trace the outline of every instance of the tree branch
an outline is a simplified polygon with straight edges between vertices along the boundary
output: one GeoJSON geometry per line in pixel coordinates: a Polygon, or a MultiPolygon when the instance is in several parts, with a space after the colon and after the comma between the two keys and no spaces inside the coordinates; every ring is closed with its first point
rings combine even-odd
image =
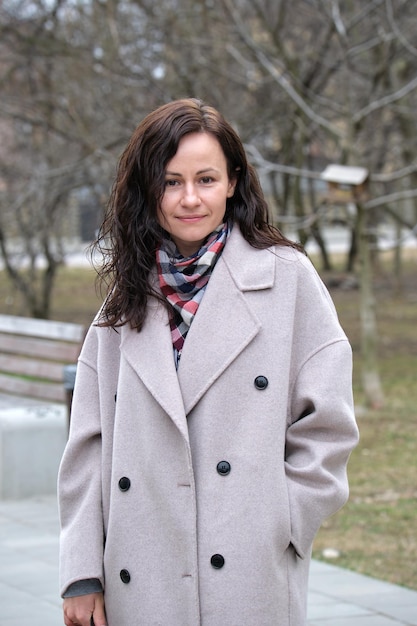
{"type": "Polygon", "coordinates": [[[316,113],[300,95],[284,75],[283,71],[278,69],[266,56],[247,31],[244,25],[238,16],[239,12],[233,4],[232,0],[222,0],[230,17],[233,21],[240,36],[246,45],[250,48],[260,64],[280,86],[301,111],[305,114],[308,119],[317,125],[324,128],[334,136],[340,138],[344,138],[345,134],[338,128],[327,120],[316,113]]]}
{"type": "Polygon", "coordinates": [[[386,5],[387,15],[388,21],[394,33],[403,46],[414,56],[417,56],[417,48],[412,45],[406,38],[399,28],[395,20],[394,15],[393,5],[391,0],[386,0],[386,5]]]}
{"type": "Polygon", "coordinates": [[[390,94],[378,100],[372,102],[368,105],[355,113],[352,118],[353,123],[357,124],[370,114],[377,110],[385,107],[399,100],[410,93],[417,88],[417,75],[416,77],[393,94],[390,94]]]}
{"type": "Polygon", "coordinates": [[[417,197],[417,189],[409,189],[396,192],[375,198],[371,199],[364,203],[364,208],[369,210],[394,202],[398,202],[398,201],[417,197]]]}

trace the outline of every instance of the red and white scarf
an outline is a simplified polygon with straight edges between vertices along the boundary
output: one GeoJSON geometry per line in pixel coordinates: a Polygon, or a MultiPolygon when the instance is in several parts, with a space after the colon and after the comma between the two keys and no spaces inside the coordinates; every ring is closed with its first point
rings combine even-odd
{"type": "Polygon", "coordinates": [[[195,316],[210,277],[224,247],[230,231],[229,225],[225,223],[220,225],[214,232],[209,235],[205,242],[197,252],[189,257],[183,257],[178,251],[173,240],[164,239],[156,252],[156,260],[160,287],[163,294],[172,307],[170,314],[170,324],[172,340],[178,361],[187,333],[195,316]]]}

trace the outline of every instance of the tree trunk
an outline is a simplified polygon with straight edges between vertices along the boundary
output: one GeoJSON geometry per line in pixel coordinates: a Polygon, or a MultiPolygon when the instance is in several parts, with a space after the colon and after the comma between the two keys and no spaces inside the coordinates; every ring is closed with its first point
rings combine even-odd
{"type": "Polygon", "coordinates": [[[322,266],[322,270],[327,272],[332,271],[332,265],[330,257],[327,250],[326,243],[322,235],[317,223],[314,223],[311,228],[311,232],[320,250],[322,266]]]}
{"type": "Polygon", "coordinates": [[[374,293],[373,292],[373,276],[370,245],[367,224],[367,214],[360,202],[357,202],[358,249],[360,266],[360,317],[361,331],[362,383],[367,403],[372,409],[380,409],[384,403],[384,397],[377,365],[377,347],[378,343],[374,293]]]}
{"type": "Polygon", "coordinates": [[[401,295],[403,290],[402,271],[402,244],[401,239],[402,231],[401,224],[397,221],[395,225],[396,227],[396,242],[394,250],[393,268],[394,282],[396,295],[399,296],[401,295]]]}

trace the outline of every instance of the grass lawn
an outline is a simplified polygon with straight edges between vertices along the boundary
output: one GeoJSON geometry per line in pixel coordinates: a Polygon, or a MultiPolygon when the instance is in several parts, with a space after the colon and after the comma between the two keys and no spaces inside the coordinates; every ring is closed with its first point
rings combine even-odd
{"type": "Polygon", "coordinates": [[[385,396],[385,406],[376,412],[364,408],[360,382],[360,373],[358,295],[356,291],[331,291],[340,319],[351,341],[354,354],[354,390],[361,441],[351,457],[349,468],[351,496],[347,505],[323,525],[316,539],[313,553],[315,557],[324,560],[323,551],[330,548],[341,554],[329,562],[385,580],[417,589],[417,274],[416,269],[417,255],[411,255],[404,268],[403,289],[398,293],[386,268],[377,276],[375,284],[376,305],[379,339],[379,369],[385,396]]]}
{"type": "MultiPolygon", "coordinates": [[[[398,292],[390,273],[389,260],[384,255],[382,267],[375,281],[379,338],[379,365],[385,396],[385,406],[376,412],[365,408],[360,382],[358,290],[331,290],[342,323],[351,341],[354,353],[354,388],[361,442],[352,455],[349,468],[351,495],[349,503],[337,514],[325,522],[316,539],[313,553],[315,558],[325,559],[322,552],[331,547],[338,556],[331,559],[332,563],[382,579],[417,589],[417,274],[416,270],[417,254],[409,254],[404,266],[403,289],[398,292]]],[[[94,286],[95,273],[90,269],[61,268],[54,293],[51,318],[89,324],[101,303],[94,286]]],[[[5,279],[4,273],[0,272],[0,313],[23,314],[22,306],[5,279]]]]}

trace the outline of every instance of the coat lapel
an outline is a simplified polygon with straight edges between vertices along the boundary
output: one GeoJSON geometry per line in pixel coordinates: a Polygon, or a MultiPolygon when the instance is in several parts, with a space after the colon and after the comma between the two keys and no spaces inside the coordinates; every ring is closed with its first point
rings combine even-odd
{"type": "Polygon", "coordinates": [[[154,301],[150,305],[145,324],[141,332],[137,333],[124,327],[124,334],[121,345],[121,350],[123,355],[155,399],[178,427],[184,437],[188,441],[188,431],[185,411],[174,363],[173,350],[167,312],[163,306],[154,301]]]}
{"type": "Polygon", "coordinates": [[[190,412],[211,385],[256,336],[261,328],[261,324],[256,314],[250,307],[244,294],[245,291],[262,289],[272,287],[274,276],[274,264],[272,255],[268,250],[263,254],[248,245],[235,225],[230,238],[210,280],[196,316],[186,338],[178,370],[178,376],[186,415],[190,412]]]}
{"type": "Polygon", "coordinates": [[[242,237],[236,225],[211,278],[185,342],[178,371],[175,370],[172,344],[167,312],[163,306],[153,301],[150,305],[144,328],[139,334],[123,326],[121,349],[122,353],[152,395],[177,426],[187,441],[188,431],[186,416],[215,381],[257,335],[261,328],[261,322],[246,300],[245,292],[270,288],[274,281],[274,257],[270,250],[260,251],[253,248],[242,237]]]}

